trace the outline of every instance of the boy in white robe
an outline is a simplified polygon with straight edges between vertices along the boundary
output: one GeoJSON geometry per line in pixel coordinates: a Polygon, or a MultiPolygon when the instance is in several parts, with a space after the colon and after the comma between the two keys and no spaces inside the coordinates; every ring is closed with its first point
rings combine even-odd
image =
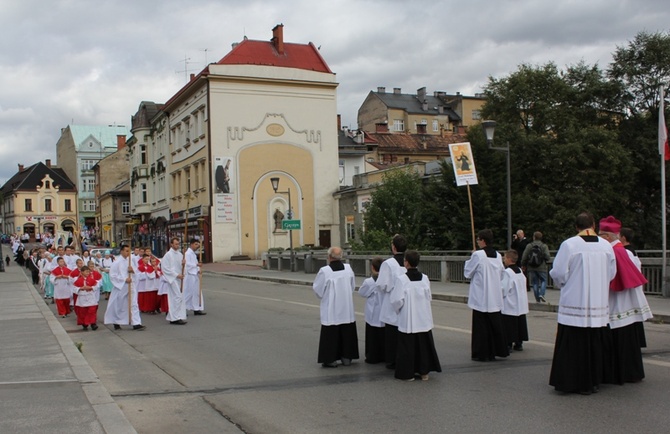
{"type": "Polygon", "coordinates": [[[80,276],[75,280],[73,284],[77,291],[78,296],[76,302],[77,312],[76,310],[77,320],[77,325],[81,325],[86,332],[90,326],[92,330],[97,330],[97,315],[99,295],[99,289],[101,282],[95,278],[88,266],[83,266],[80,270],[80,276]]]}
{"type": "Polygon", "coordinates": [[[398,342],[395,373],[395,378],[407,381],[413,381],[417,372],[423,381],[428,380],[430,371],[441,372],[441,366],[436,352],[432,333],[433,321],[431,302],[432,297],[430,287],[430,282],[427,276],[418,271],[417,267],[419,263],[420,256],[418,252],[413,250],[408,250],[405,254],[404,265],[406,269],[406,273],[397,277],[391,297],[391,303],[398,314],[398,342]]]}
{"type": "Polygon", "coordinates": [[[521,269],[517,264],[518,254],[517,250],[509,250],[505,253],[504,260],[505,268],[502,280],[503,306],[502,310],[503,324],[505,328],[506,340],[509,350],[513,349],[517,351],[523,351],[523,341],[529,341],[526,316],[529,310],[527,293],[526,289],[527,285],[527,280],[521,269]]]}
{"type": "Polygon", "coordinates": [[[180,240],[172,237],[170,249],[161,260],[161,269],[164,281],[167,286],[168,303],[169,309],[166,316],[166,320],[175,325],[186,325],[186,308],[184,298],[182,283],[185,261],[184,257],[180,251],[180,240]]]}
{"type": "Polygon", "coordinates": [[[196,253],[200,246],[200,242],[193,238],[190,242],[190,246],[185,255],[186,262],[184,280],[184,299],[187,310],[193,310],[195,315],[206,315],[204,308],[204,296],[200,287],[200,274],[201,270],[196,253]]]}
{"type": "Polygon", "coordinates": [[[385,328],[384,324],[380,319],[382,294],[378,290],[376,282],[381,265],[384,261],[379,257],[375,257],[371,262],[371,272],[372,276],[365,279],[358,291],[359,295],[366,298],[365,313],[365,320],[366,324],[365,333],[365,363],[374,364],[385,361],[385,328]]]}
{"type": "Polygon", "coordinates": [[[391,246],[393,257],[386,260],[381,265],[377,282],[378,291],[382,295],[381,300],[381,306],[380,319],[385,325],[385,355],[386,367],[389,369],[395,369],[395,365],[398,333],[397,320],[397,314],[391,305],[390,300],[390,296],[393,291],[396,277],[405,273],[404,262],[404,254],[408,245],[407,241],[404,236],[396,234],[392,240],[391,246]]]}
{"type": "Polygon", "coordinates": [[[320,269],[313,284],[313,290],[320,301],[320,309],[321,329],[317,361],[324,367],[333,368],[338,366],[336,362],[340,359],[344,366],[350,365],[352,360],[359,358],[357,333],[355,319],[355,314],[352,295],[355,288],[355,277],[350,265],[342,263],[342,250],[338,247],[331,247],[328,251],[328,264],[320,269]]]}
{"type": "Polygon", "coordinates": [[[470,259],[465,262],[464,273],[466,278],[471,279],[469,288],[468,305],[472,310],[471,358],[476,361],[493,361],[496,357],[507,357],[509,353],[505,340],[504,329],[502,321],[502,289],[501,282],[504,269],[501,255],[492,247],[493,235],[491,230],[483,229],[477,235],[477,243],[481,250],[474,251],[470,259]]]}

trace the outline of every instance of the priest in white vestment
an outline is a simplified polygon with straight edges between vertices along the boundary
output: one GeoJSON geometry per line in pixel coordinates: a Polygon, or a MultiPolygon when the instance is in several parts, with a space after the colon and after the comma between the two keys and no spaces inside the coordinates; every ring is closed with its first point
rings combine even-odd
{"type": "Polygon", "coordinates": [[[137,269],[132,264],[130,257],[130,247],[122,244],[120,257],[113,263],[110,269],[110,280],[112,281],[113,287],[107,306],[104,318],[104,324],[113,324],[115,330],[120,330],[122,325],[129,325],[129,314],[128,310],[129,306],[129,288],[130,290],[130,324],[132,324],[134,330],[142,330],[146,328],[141,322],[141,318],[137,298],[137,269]]]}
{"type": "Polygon", "coordinates": [[[195,239],[191,239],[190,246],[185,253],[186,267],[185,265],[184,296],[185,304],[187,310],[193,310],[195,315],[207,315],[204,311],[204,297],[200,285],[200,266],[196,252],[200,246],[200,242],[195,239]]]}
{"type": "Polygon", "coordinates": [[[180,240],[177,238],[172,238],[169,250],[162,259],[160,263],[164,285],[167,286],[168,305],[169,307],[166,318],[171,324],[182,325],[186,324],[187,313],[182,288],[183,271],[185,263],[184,258],[180,250],[180,240]]]}
{"type": "Polygon", "coordinates": [[[610,281],[616,276],[616,262],[614,252],[609,242],[596,235],[594,217],[588,213],[582,213],[576,217],[575,226],[578,234],[562,243],[554,260],[550,274],[554,282],[555,287],[560,289],[560,295],[558,311],[558,327],[550,377],[550,383],[557,391],[579,393],[587,395],[598,391],[599,385],[612,380],[611,353],[612,338],[609,327],[609,311],[608,302],[610,281]]]}

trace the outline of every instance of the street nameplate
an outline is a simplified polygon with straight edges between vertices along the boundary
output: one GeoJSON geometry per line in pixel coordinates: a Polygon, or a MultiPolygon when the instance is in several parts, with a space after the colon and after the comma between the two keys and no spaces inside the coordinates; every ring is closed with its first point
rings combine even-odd
{"type": "Polygon", "coordinates": [[[301,220],[282,220],[282,230],[300,230],[301,228],[301,220]]]}

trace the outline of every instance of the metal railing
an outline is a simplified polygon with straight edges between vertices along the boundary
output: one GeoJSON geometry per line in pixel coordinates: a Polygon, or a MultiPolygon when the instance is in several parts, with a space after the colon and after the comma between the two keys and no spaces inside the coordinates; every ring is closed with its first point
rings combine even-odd
{"type": "MultiPolygon", "coordinates": [[[[464,276],[464,263],[471,256],[459,254],[451,255],[447,254],[441,255],[432,255],[426,254],[421,256],[421,261],[419,267],[420,271],[427,275],[431,281],[462,283],[469,282],[464,276]]],[[[648,281],[644,288],[645,294],[656,295],[662,295],[662,259],[658,257],[647,257],[641,254],[640,259],[642,263],[642,272],[648,281]]],[[[312,274],[316,274],[320,268],[326,265],[327,252],[323,250],[317,251],[297,252],[295,257],[296,271],[312,274]]],[[[369,254],[350,254],[345,256],[345,262],[349,263],[356,276],[369,276],[370,262],[377,255],[369,254]]],[[[279,253],[275,252],[265,253],[265,268],[271,270],[290,271],[290,255],[287,251],[279,253]]],[[[553,287],[553,281],[549,275],[548,280],[548,287],[553,287]]],[[[547,267],[551,269],[551,261],[547,267]]]]}

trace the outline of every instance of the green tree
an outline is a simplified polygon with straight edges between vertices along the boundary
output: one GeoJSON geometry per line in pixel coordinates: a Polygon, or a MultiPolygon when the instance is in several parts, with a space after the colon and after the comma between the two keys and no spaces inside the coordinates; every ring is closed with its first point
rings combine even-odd
{"type": "Polygon", "coordinates": [[[617,47],[608,70],[608,75],[613,83],[618,84],[620,91],[619,97],[623,106],[624,116],[619,126],[619,141],[629,149],[631,154],[629,163],[637,169],[633,180],[634,184],[628,203],[635,217],[630,223],[624,222],[636,230],[636,242],[639,248],[656,249],[661,247],[661,197],[660,158],[657,145],[657,132],[659,104],[659,88],[662,83],[666,88],[670,82],[670,33],[639,32],[634,39],[625,46],[617,47]]]}
{"type": "Polygon", "coordinates": [[[381,251],[389,251],[391,238],[396,234],[403,234],[407,239],[411,248],[419,249],[423,247],[426,236],[426,227],[422,220],[423,193],[422,180],[416,172],[403,169],[397,169],[384,174],[382,184],[372,193],[370,203],[365,213],[364,221],[365,229],[360,235],[361,245],[354,246],[354,250],[381,251]]]}

